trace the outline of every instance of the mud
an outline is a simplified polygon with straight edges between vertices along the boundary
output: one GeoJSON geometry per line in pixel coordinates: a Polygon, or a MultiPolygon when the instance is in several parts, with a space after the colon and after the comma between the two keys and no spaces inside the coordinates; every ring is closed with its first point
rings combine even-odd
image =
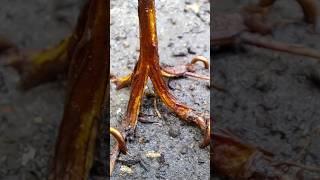
{"type": "MultiPolygon", "coordinates": [[[[233,132],[247,141],[257,145],[275,153],[279,159],[290,160],[310,165],[320,166],[320,148],[319,131],[320,127],[319,114],[320,103],[319,72],[320,66],[319,62],[315,59],[271,51],[248,46],[243,46],[229,51],[219,52],[215,52],[213,63],[214,63],[214,79],[216,84],[221,86],[228,91],[225,93],[213,90],[214,101],[212,103],[216,121],[217,127],[224,128],[230,128],[233,132]]],[[[320,46],[319,42],[320,38],[319,34],[312,33],[312,27],[302,21],[303,16],[297,3],[288,0],[284,0],[276,3],[272,10],[272,14],[269,20],[278,21],[292,21],[295,22],[275,29],[273,34],[268,37],[284,42],[295,43],[320,50],[320,46]]],[[[240,6],[252,1],[244,1],[228,0],[216,2],[213,9],[217,12],[223,12],[227,13],[239,11],[240,6]]],[[[309,179],[315,175],[308,173],[305,179],[309,179]]],[[[216,176],[215,179],[221,179],[216,176]]],[[[319,177],[319,174],[314,177],[319,177]]]]}

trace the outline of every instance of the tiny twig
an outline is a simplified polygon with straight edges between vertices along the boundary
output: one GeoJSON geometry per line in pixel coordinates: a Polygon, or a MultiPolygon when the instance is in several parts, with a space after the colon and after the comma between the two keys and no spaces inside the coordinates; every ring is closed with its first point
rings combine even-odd
{"type": "Polygon", "coordinates": [[[161,118],[162,118],[161,114],[157,107],[157,99],[155,96],[153,103],[154,101],[153,106],[154,104],[154,108],[156,112],[158,117],[161,118]]]}

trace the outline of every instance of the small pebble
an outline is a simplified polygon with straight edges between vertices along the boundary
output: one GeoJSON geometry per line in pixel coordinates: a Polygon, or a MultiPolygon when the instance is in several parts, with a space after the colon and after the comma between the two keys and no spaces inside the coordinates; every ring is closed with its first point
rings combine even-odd
{"type": "Polygon", "coordinates": [[[202,164],[205,163],[205,160],[201,159],[203,158],[198,158],[198,164],[202,164]]]}
{"type": "Polygon", "coordinates": [[[184,155],[188,153],[188,146],[183,146],[180,150],[180,152],[183,156],[184,155]]]}
{"type": "Polygon", "coordinates": [[[120,168],[120,172],[121,170],[120,174],[123,175],[128,174],[132,174],[133,172],[132,168],[129,167],[125,165],[122,165],[120,168]]]}
{"type": "Polygon", "coordinates": [[[170,127],[169,131],[168,132],[170,137],[176,138],[177,137],[180,135],[180,129],[175,127],[170,127]]]}
{"type": "Polygon", "coordinates": [[[195,87],[192,83],[189,87],[189,90],[193,91],[194,89],[195,91],[195,87]]]}
{"type": "Polygon", "coordinates": [[[161,153],[153,151],[150,151],[146,153],[146,157],[151,158],[160,158],[161,157],[161,153]]]}
{"type": "Polygon", "coordinates": [[[25,152],[22,156],[22,164],[23,166],[27,165],[27,164],[30,160],[34,159],[34,157],[36,153],[36,151],[33,147],[29,146],[28,147],[27,152],[25,152]]]}

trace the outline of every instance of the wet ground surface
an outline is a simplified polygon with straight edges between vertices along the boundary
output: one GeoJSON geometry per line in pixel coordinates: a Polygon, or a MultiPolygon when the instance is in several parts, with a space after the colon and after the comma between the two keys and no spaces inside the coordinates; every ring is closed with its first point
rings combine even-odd
{"type": "MultiPolygon", "coordinates": [[[[200,149],[198,146],[202,136],[199,130],[181,121],[163,105],[157,97],[157,106],[162,115],[161,119],[157,115],[153,104],[154,97],[144,98],[140,115],[147,119],[156,123],[148,124],[139,122],[137,127],[135,139],[128,144],[130,156],[121,155],[119,158],[121,161],[117,163],[112,179],[209,179],[209,149],[200,149]],[[140,161],[140,163],[130,163],[136,160],[140,161]]],[[[158,34],[160,63],[168,65],[180,65],[188,63],[196,55],[202,55],[208,58],[210,54],[209,39],[209,2],[202,0],[198,1],[194,0],[190,1],[156,1],[157,15],[157,26],[158,34]]],[[[123,76],[129,74],[133,69],[138,57],[139,53],[137,2],[127,2],[113,0],[111,3],[111,72],[117,76],[123,76]]],[[[208,82],[189,79],[173,80],[170,84],[175,89],[171,91],[179,100],[191,106],[201,112],[209,113],[209,95],[208,82]]],[[[118,126],[124,116],[129,95],[131,89],[127,88],[117,91],[112,84],[111,93],[111,126],[118,126]]],[[[209,71],[202,68],[201,65],[197,65],[198,73],[209,75],[209,71]]],[[[147,92],[153,92],[152,86],[149,82],[147,92]]]]}
{"type": "MultiPolygon", "coordinates": [[[[55,140],[62,114],[64,98],[64,84],[60,82],[47,83],[23,93],[16,88],[19,78],[16,72],[11,69],[0,66],[0,180],[29,180],[46,179],[48,171],[48,165],[52,157],[55,140]]],[[[182,122],[173,114],[158,100],[157,106],[163,118],[158,118],[155,114],[153,103],[153,98],[144,98],[141,114],[150,115],[147,119],[158,122],[151,124],[138,123],[135,140],[128,145],[130,156],[119,156],[122,161],[118,163],[114,172],[113,179],[187,179],[209,179],[209,149],[199,149],[198,145],[202,137],[199,130],[182,122]],[[140,159],[142,163],[138,164],[130,164],[127,160],[131,158],[140,159]],[[122,166],[127,166],[131,169],[132,173],[125,172],[120,170],[122,166]],[[159,152],[161,157],[148,158],[146,154],[150,154],[157,156],[159,152]]],[[[51,0],[44,1],[38,0],[27,2],[20,0],[16,1],[2,0],[0,8],[0,34],[12,41],[22,49],[39,49],[53,45],[71,32],[81,6],[78,0],[57,1],[51,0]]],[[[161,63],[172,65],[186,64],[196,55],[202,55],[209,58],[210,51],[209,42],[209,5],[207,1],[186,0],[177,2],[157,1],[159,49],[161,63]]],[[[112,71],[116,76],[125,75],[131,71],[138,56],[138,23],[136,2],[111,1],[111,59],[112,71]]],[[[172,93],[180,100],[202,112],[209,112],[209,97],[208,82],[189,79],[171,81],[172,93]]],[[[111,92],[111,124],[117,126],[124,114],[130,89],[116,91],[112,85],[111,92]]],[[[209,71],[197,65],[198,72],[209,75],[209,71]]],[[[148,91],[152,92],[151,84],[148,91]]],[[[1,60],[7,58],[2,55],[1,60]]]]}
{"type": "MultiPolygon", "coordinates": [[[[227,90],[227,93],[217,91],[213,91],[214,101],[213,106],[217,127],[224,128],[230,128],[233,132],[247,141],[275,153],[280,159],[291,160],[305,164],[320,166],[320,143],[319,136],[320,122],[319,118],[320,112],[320,88],[319,84],[320,72],[320,64],[315,59],[271,51],[248,46],[224,52],[217,52],[214,57],[214,79],[216,84],[221,86],[227,90]]],[[[272,11],[271,20],[285,20],[296,21],[294,23],[275,29],[271,37],[281,41],[301,44],[316,49],[320,50],[320,35],[312,33],[312,28],[301,20],[303,16],[297,4],[291,1],[285,0],[276,3],[272,11]]],[[[250,2],[246,1],[226,0],[215,4],[214,11],[227,13],[239,11],[240,6],[250,2]]],[[[311,178],[308,175],[306,179],[311,178]]],[[[213,179],[221,179],[217,177],[213,179]]]]}
{"type": "MultiPolygon", "coordinates": [[[[62,82],[56,82],[45,84],[25,92],[19,91],[17,88],[19,77],[17,73],[10,68],[0,67],[0,171],[0,180],[41,180],[46,179],[48,171],[49,164],[53,154],[55,140],[62,114],[64,99],[64,86],[62,82]]],[[[0,35],[8,39],[24,50],[27,49],[35,50],[54,45],[71,32],[75,23],[81,5],[78,0],[58,1],[54,0],[44,1],[40,0],[30,1],[17,0],[19,1],[4,0],[0,0],[0,35]]],[[[6,60],[6,56],[1,56],[0,61],[6,60]]]]}

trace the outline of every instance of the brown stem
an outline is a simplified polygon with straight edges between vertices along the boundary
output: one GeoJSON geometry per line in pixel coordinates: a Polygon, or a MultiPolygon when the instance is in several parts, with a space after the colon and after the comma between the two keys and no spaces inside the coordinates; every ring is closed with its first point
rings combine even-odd
{"type": "Polygon", "coordinates": [[[107,25],[107,9],[109,9],[107,1],[95,0],[90,0],[88,4],[85,6],[88,13],[82,17],[81,21],[85,27],[80,28],[83,30],[83,36],[78,37],[79,41],[74,44],[73,50],[68,52],[70,57],[72,57],[69,70],[68,89],[63,118],[60,127],[53,162],[53,167],[50,173],[49,180],[84,180],[88,178],[93,162],[98,131],[105,101],[107,85],[107,80],[109,77],[108,68],[108,44],[106,36],[108,32],[107,25]]]}

